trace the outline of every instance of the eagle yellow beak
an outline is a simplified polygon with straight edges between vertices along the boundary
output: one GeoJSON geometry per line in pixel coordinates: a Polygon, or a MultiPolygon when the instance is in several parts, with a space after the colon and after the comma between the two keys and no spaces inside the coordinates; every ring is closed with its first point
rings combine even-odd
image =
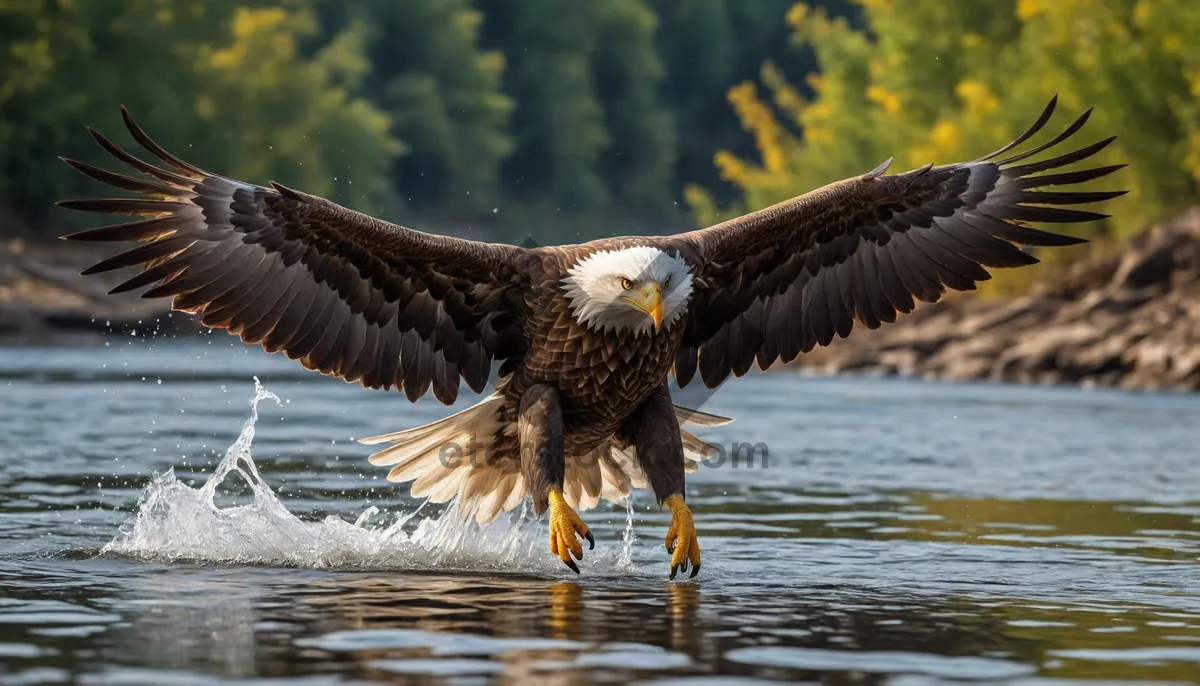
{"type": "Polygon", "coordinates": [[[639,293],[634,296],[623,296],[622,299],[640,309],[652,318],[656,332],[661,328],[663,314],[661,286],[655,281],[646,281],[642,286],[639,293]]]}

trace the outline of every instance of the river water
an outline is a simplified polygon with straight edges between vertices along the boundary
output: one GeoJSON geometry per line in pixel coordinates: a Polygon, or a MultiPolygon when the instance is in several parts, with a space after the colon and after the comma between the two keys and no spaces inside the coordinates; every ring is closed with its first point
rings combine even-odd
{"type": "Polygon", "coordinates": [[[912,684],[978,682],[1037,684],[1200,680],[1200,396],[867,379],[815,379],[784,371],[735,380],[706,401],[704,409],[738,419],[729,426],[696,431],[713,442],[765,444],[767,461],[702,467],[687,483],[704,554],[703,572],[694,582],[667,582],[668,557],[661,543],[669,517],[640,492],[627,507],[605,504],[582,515],[598,538],[576,577],[546,551],[545,526],[519,511],[484,530],[460,522],[452,508],[416,503],[365,461],[371,449],[351,439],[416,426],[451,412],[431,399],[416,404],[311,374],[287,360],[214,337],[186,343],[113,338],[105,347],[0,349],[0,684],[331,683],[646,683],[701,684],[793,682],[912,684]]]}

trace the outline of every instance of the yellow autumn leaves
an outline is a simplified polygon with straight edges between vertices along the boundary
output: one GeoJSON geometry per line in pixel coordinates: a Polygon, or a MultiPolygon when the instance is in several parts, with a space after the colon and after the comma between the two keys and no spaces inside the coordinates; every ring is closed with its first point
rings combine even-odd
{"type": "MultiPolygon", "coordinates": [[[[738,187],[745,204],[728,212],[764,206],[868,169],[894,155],[896,170],[977,157],[1002,145],[1028,126],[1053,94],[1060,95],[1060,113],[1050,128],[1065,126],[1070,116],[1094,105],[1097,109],[1079,141],[1086,144],[1112,134],[1120,137],[1099,163],[1131,162],[1114,181],[1133,192],[1103,208],[1116,218],[1095,229],[1119,237],[1146,222],[1197,201],[1200,176],[1200,4],[1189,0],[979,0],[969,3],[947,3],[941,0],[857,0],[865,26],[860,28],[800,2],[785,16],[798,43],[816,54],[820,76],[807,78],[808,92],[802,96],[794,86],[805,74],[782,75],[768,63],[758,81],[741,83],[729,90],[729,102],[757,143],[758,159],[744,159],[723,151],[714,157],[724,179],[738,187]]],[[[702,224],[721,218],[703,190],[692,187],[686,194],[702,224]]]]}

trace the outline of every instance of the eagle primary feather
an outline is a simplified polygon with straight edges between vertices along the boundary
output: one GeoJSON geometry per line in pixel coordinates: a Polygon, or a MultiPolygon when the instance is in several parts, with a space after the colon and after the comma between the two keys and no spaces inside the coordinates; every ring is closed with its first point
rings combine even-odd
{"type": "Polygon", "coordinates": [[[141,221],[82,232],[66,238],[93,241],[141,240],[141,245],[95,265],[86,274],[143,264],[145,270],[113,290],[125,291],[157,283],[145,297],[172,297],[175,309],[196,313],[205,325],[224,329],[301,361],[304,366],[373,388],[403,388],[414,401],[431,386],[439,401],[454,402],[461,377],[476,392],[485,388],[490,361],[520,353],[518,272],[527,253],[518,248],[430,235],[384,222],[274,183],[269,189],[212,175],[182,161],[155,144],[122,109],[126,125],[140,144],[171,168],[171,172],[140,161],[97,132],[90,132],[104,150],[156,180],[148,181],[108,172],[71,159],[66,162],[91,178],[153,198],[71,200],[59,204],[72,209],[150,217],[141,221]],[[404,365],[399,364],[401,350],[408,352],[404,365]]]}
{"type": "Polygon", "coordinates": [[[990,161],[1038,132],[1049,120],[1057,102],[1053,99],[1032,127],[1010,145],[979,160],[884,176],[879,169],[717,225],[670,239],[698,247],[705,289],[698,293],[690,309],[687,330],[674,362],[678,384],[687,385],[698,367],[705,385],[715,387],[731,374],[742,376],[756,360],[761,369],[849,334],[855,320],[871,329],[913,309],[914,299],[936,302],[947,289],[969,290],[990,277],[984,267],[1014,267],[1038,262],[1017,245],[1059,246],[1085,242],[1080,239],[1033,229],[1027,223],[1087,222],[1106,218],[1103,214],[1060,207],[1110,199],[1126,192],[1044,192],[1036,188],[1087,181],[1112,173],[1124,165],[1042,176],[1031,176],[1087,159],[1114,141],[1114,137],[1041,162],[1019,166],[1014,163],[1064,142],[1087,122],[1089,110],[1049,143],[997,162],[990,161]]]}
{"type": "MultiPolygon", "coordinates": [[[[888,165],[706,229],[670,236],[603,239],[586,244],[528,249],[428,234],[373,218],[276,183],[261,187],[205,172],[162,149],[121,110],[132,137],[167,168],[144,162],[89,128],[102,149],[148,178],[128,176],[69,159],[67,164],[94,180],[142,197],[62,201],[66,208],[140,218],[66,236],[77,241],[130,241],[138,244],[89,268],[87,274],[141,266],[113,292],[149,287],[143,297],[171,297],[173,307],[313,369],[373,388],[400,389],[414,402],[430,390],[445,405],[456,401],[461,378],[477,394],[485,388],[494,363],[499,363],[500,382],[484,402],[442,421],[367,441],[392,444],[370,458],[391,467],[390,479],[413,482],[413,494],[443,501],[457,497],[484,523],[531,495],[538,510],[551,490],[579,509],[647,485],[681,513],[683,474],[712,447],[679,427],[684,423],[713,426],[726,419],[670,405],[667,377],[684,387],[698,374],[710,388],[757,365],[763,369],[850,333],[856,322],[873,329],[952,289],[968,290],[989,277],[987,268],[1024,266],[1038,261],[1018,246],[1067,246],[1081,240],[1032,228],[1031,223],[1090,222],[1106,216],[1072,207],[1116,197],[1124,191],[1092,192],[1045,190],[1104,177],[1123,165],[1063,171],[1107,147],[1112,137],[1059,155],[1058,149],[1086,124],[1090,110],[1043,145],[1000,159],[1039,132],[1050,120],[1057,101],[1052,100],[1031,128],[1006,147],[977,160],[886,175],[888,165]],[[549,397],[543,426],[530,427],[555,452],[523,466],[517,426],[522,397],[549,397]],[[447,460],[443,449],[462,440],[476,447],[469,459],[447,460]],[[1030,157],[1049,150],[1052,156],[1032,163],[1030,157]]],[[[554,540],[555,525],[586,526],[552,512],[552,547],[574,569],[567,550],[575,535],[554,540]]],[[[699,548],[677,553],[672,566],[699,565],[699,548]]]]}

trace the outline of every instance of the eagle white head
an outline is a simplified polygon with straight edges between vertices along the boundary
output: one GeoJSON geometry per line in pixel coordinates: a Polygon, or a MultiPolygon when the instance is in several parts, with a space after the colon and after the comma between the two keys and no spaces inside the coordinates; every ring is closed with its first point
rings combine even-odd
{"type": "Polygon", "coordinates": [[[690,267],[683,258],[649,246],[638,246],[617,250],[596,252],[584,258],[571,268],[563,281],[564,291],[575,319],[591,330],[638,334],[668,329],[686,312],[688,302],[693,292],[693,278],[690,267]]]}

